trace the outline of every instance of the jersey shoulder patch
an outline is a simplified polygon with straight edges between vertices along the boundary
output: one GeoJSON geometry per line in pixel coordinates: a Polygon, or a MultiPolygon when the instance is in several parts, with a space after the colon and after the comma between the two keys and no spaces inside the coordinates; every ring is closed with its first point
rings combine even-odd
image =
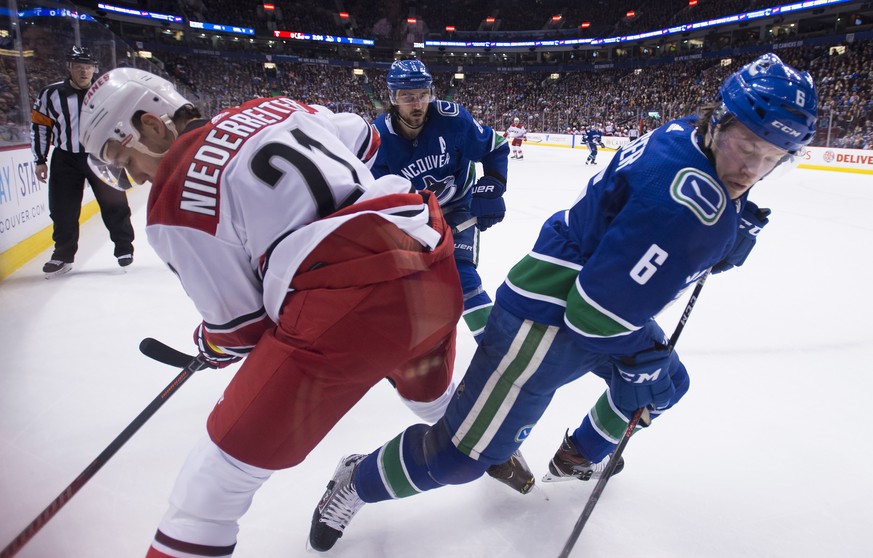
{"type": "Polygon", "coordinates": [[[460,113],[460,106],[456,103],[450,101],[440,100],[438,99],[434,101],[434,105],[438,113],[444,116],[452,117],[453,116],[458,116],[460,113]]]}
{"type": "Polygon", "coordinates": [[[680,170],[674,177],[670,187],[670,195],[674,201],[685,206],[706,226],[711,226],[717,222],[727,206],[728,200],[721,185],[712,177],[699,169],[691,167],[687,167],[680,170]]]}

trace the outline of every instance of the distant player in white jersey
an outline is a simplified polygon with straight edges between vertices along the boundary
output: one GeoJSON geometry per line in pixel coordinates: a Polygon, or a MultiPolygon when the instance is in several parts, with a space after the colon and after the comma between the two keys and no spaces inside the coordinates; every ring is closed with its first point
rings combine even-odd
{"type": "Polygon", "coordinates": [[[510,140],[511,146],[511,154],[510,158],[515,159],[523,159],[522,143],[527,139],[526,136],[527,131],[517,116],[513,120],[513,124],[504,132],[504,136],[510,140]]]}
{"type": "Polygon", "coordinates": [[[388,378],[402,398],[425,404],[443,397],[452,375],[456,325],[464,308],[450,228],[433,193],[414,191],[409,181],[394,174],[375,180],[367,166],[380,145],[377,131],[356,114],[337,114],[283,97],[254,99],[207,119],[166,80],[133,67],[110,71],[95,82],[84,99],[81,121],[82,141],[96,171],[111,181],[125,172],[137,183],[151,181],[146,230],[151,247],[177,276],[203,319],[193,333],[201,361],[217,369],[246,358],[207,419],[207,436],[192,450],[177,480],[168,509],[148,551],[147,558],[231,557],[236,544],[240,519],[273,471],[297,466],[371,386],[388,378]]]}

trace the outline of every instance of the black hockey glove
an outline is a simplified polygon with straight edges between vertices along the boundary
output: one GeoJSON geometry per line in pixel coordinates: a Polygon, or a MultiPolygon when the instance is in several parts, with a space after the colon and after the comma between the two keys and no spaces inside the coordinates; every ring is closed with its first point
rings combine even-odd
{"type": "Polygon", "coordinates": [[[772,211],[767,208],[760,208],[753,202],[747,200],[740,218],[740,222],[735,241],[728,255],[721,261],[713,266],[712,273],[716,274],[742,265],[755,245],[757,236],[760,231],[769,221],[768,217],[772,211]]]}
{"type": "Polygon", "coordinates": [[[193,337],[199,351],[199,355],[203,361],[213,368],[223,368],[241,360],[241,357],[225,353],[215,346],[210,343],[206,338],[206,333],[203,322],[195,329],[193,337]]]}
{"type": "Polygon", "coordinates": [[[482,231],[502,221],[505,215],[506,207],[502,197],[506,189],[505,185],[496,178],[489,176],[482,176],[472,188],[471,214],[477,218],[477,228],[482,231]]]}

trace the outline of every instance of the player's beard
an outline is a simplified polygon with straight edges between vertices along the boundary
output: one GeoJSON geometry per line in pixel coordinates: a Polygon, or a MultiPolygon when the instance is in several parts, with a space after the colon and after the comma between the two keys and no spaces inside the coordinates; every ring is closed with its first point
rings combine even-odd
{"type": "Polygon", "coordinates": [[[424,123],[426,114],[426,110],[422,109],[413,109],[405,116],[398,113],[402,122],[411,129],[419,129],[424,123]]]}

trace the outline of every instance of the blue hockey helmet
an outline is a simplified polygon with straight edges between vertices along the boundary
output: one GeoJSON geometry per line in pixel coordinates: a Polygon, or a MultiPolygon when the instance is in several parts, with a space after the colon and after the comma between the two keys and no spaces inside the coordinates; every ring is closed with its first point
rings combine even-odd
{"type": "Polygon", "coordinates": [[[423,63],[417,60],[400,60],[392,63],[387,76],[387,86],[389,91],[392,92],[403,89],[431,89],[433,81],[432,77],[423,63]]]}
{"type": "Polygon", "coordinates": [[[774,53],[767,53],[754,60],[727,78],[720,88],[722,106],[713,113],[711,125],[716,126],[725,122],[728,117],[734,117],[756,135],[775,146],[795,154],[812,140],[816,129],[817,105],[817,96],[813,80],[807,72],[800,72],[785,64],[774,53]]]}

